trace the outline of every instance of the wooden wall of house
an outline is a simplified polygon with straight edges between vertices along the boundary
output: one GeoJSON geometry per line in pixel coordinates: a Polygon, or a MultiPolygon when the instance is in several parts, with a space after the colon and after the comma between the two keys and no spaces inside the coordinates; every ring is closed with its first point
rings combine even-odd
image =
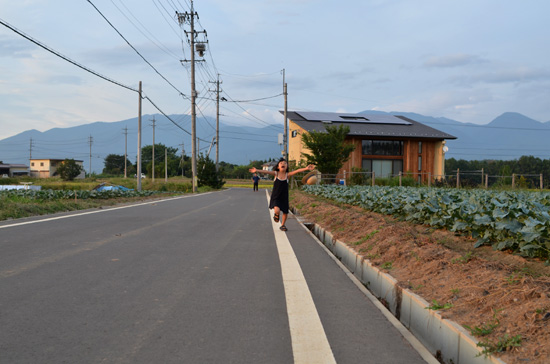
{"type": "MultiPolygon", "coordinates": [[[[425,140],[404,140],[403,173],[411,172],[416,180],[420,174],[424,182],[427,182],[429,172],[433,181],[434,178],[434,164],[437,151],[437,146],[441,144],[441,141],[425,140]],[[418,167],[419,163],[418,156],[422,156],[422,164],[420,172],[418,167]],[[419,141],[422,141],[422,153],[419,153],[419,141]]],[[[362,142],[363,138],[352,137],[347,139],[347,143],[353,143],[356,147],[349,159],[343,166],[340,171],[342,175],[344,171],[348,172],[355,168],[361,168],[363,156],[362,153],[362,142]]],[[[377,159],[396,159],[392,156],[376,156],[377,159]]]]}
{"type": "MultiPolygon", "coordinates": [[[[392,138],[392,140],[403,140],[403,173],[412,173],[413,178],[417,179],[421,176],[423,182],[428,182],[428,173],[430,173],[432,181],[436,178],[435,173],[440,173],[441,167],[436,167],[435,163],[442,163],[443,154],[441,156],[442,140],[424,140],[414,139],[392,138]],[[419,146],[419,141],[422,142],[422,161],[421,172],[418,168],[419,146]]],[[[291,120],[289,120],[289,160],[300,161],[302,152],[311,152],[301,143],[301,134],[307,132],[291,120]],[[293,131],[296,131],[296,137],[291,136],[293,131]]],[[[367,138],[353,136],[347,138],[346,141],[355,145],[355,149],[351,154],[349,160],[345,162],[339,173],[343,175],[344,171],[349,172],[355,167],[362,168],[362,140],[367,138]]],[[[376,159],[397,159],[393,156],[376,156],[376,159]]]]}

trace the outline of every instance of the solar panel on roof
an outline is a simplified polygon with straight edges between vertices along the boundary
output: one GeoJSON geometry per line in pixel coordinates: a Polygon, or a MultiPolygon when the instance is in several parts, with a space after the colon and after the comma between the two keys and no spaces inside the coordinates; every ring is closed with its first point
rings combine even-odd
{"type": "Polygon", "coordinates": [[[340,113],[316,112],[295,112],[303,118],[308,121],[337,122],[372,124],[410,125],[413,124],[390,114],[362,114],[340,113]]]}

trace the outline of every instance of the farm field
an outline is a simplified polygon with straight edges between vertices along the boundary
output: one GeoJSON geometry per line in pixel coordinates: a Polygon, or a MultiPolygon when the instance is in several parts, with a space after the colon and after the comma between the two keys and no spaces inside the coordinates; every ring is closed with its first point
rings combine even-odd
{"type": "MultiPolygon", "coordinates": [[[[445,317],[467,327],[480,342],[480,349],[501,359],[509,364],[530,363],[542,364],[550,362],[550,268],[545,262],[546,258],[530,258],[511,253],[512,246],[499,251],[488,245],[473,246],[480,240],[480,236],[472,237],[472,230],[466,229],[451,231],[455,223],[439,227],[427,225],[427,220],[406,221],[405,216],[397,217],[384,213],[375,212],[334,199],[338,193],[332,191],[332,199],[294,189],[291,193],[291,205],[296,208],[303,219],[321,225],[338,239],[353,247],[358,253],[397,279],[402,287],[410,290],[421,296],[445,317]]],[[[395,208],[405,203],[393,197],[395,208]]],[[[308,192],[325,186],[305,187],[308,192]]],[[[498,246],[498,242],[483,241],[487,243],[498,246]]],[[[380,204],[381,197],[376,197],[377,201],[370,202],[380,204]]],[[[538,222],[545,223],[541,217],[538,222]]],[[[518,229],[516,237],[521,235],[518,229]]],[[[518,243],[517,250],[522,251],[518,243]]]]}
{"type": "MultiPolygon", "coordinates": [[[[22,190],[0,191],[0,220],[20,218],[39,215],[101,207],[169,196],[173,194],[191,193],[192,189],[191,180],[187,178],[175,177],[169,178],[167,183],[163,178],[157,178],[154,183],[150,178],[142,179],[142,192],[132,191],[109,191],[99,192],[92,190],[102,184],[111,185],[120,185],[132,189],[136,189],[136,178],[114,178],[98,178],[70,181],[63,181],[59,178],[41,179],[3,179],[0,183],[18,185],[21,181],[30,182],[35,186],[42,186],[42,191],[22,190]]],[[[252,181],[235,179],[226,181],[225,188],[252,188],[252,181]]],[[[263,180],[259,182],[259,188],[270,188],[274,182],[263,180]]],[[[206,186],[197,188],[199,193],[213,190],[206,186]]]]}

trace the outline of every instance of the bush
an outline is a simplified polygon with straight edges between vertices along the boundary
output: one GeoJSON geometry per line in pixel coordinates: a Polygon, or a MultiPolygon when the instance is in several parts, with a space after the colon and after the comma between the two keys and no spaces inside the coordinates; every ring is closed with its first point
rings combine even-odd
{"type": "Polygon", "coordinates": [[[201,154],[198,161],[197,165],[197,169],[198,187],[207,186],[217,189],[222,188],[225,182],[221,176],[221,173],[216,171],[215,163],[207,156],[201,154]]]}
{"type": "Polygon", "coordinates": [[[75,179],[83,170],[81,166],[77,164],[74,159],[66,159],[58,166],[57,171],[61,178],[66,181],[71,181],[75,179]]]}

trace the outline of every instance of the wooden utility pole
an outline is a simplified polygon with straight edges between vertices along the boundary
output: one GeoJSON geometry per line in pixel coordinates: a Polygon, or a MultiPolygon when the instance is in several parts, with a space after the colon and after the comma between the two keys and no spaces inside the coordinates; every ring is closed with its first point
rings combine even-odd
{"type": "Polygon", "coordinates": [[[125,139],[125,146],[124,163],[124,178],[127,178],[127,138],[128,132],[127,125],[124,129],[125,139]]]}
{"type": "Polygon", "coordinates": [[[32,153],[33,143],[32,138],[30,138],[29,153],[29,168],[31,167],[31,163],[30,165],[32,158],[32,153]]]}
{"type": "MultiPolygon", "coordinates": [[[[194,10],[193,0],[190,0],[190,13],[182,13],[176,12],[180,26],[183,26],[184,23],[189,22],[190,26],[190,32],[185,31],[186,35],[188,35],[189,42],[191,49],[191,57],[190,61],[191,65],[191,108],[192,130],[192,179],[193,193],[197,192],[197,150],[198,152],[197,144],[198,138],[196,134],[196,100],[197,94],[195,86],[195,52],[197,52],[202,58],[206,49],[206,45],[207,41],[196,41],[197,34],[202,33],[206,36],[206,31],[195,31],[195,24],[194,19],[199,16],[194,10]]],[[[188,62],[186,60],[180,62],[188,62]]]]}
{"type": "Polygon", "coordinates": [[[196,123],[196,98],[197,94],[195,86],[195,41],[196,33],[194,27],[194,17],[199,15],[194,12],[193,0],[191,0],[191,9],[190,13],[180,13],[176,12],[180,25],[182,25],[188,21],[190,25],[190,32],[185,31],[188,36],[191,49],[191,108],[192,130],[192,189],[193,193],[197,193],[197,146],[196,123]]]}
{"type": "Polygon", "coordinates": [[[92,148],[93,138],[91,134],[89,137],[89,176],[91,176],[92,172],[92,148]]]}
{"type": "Polygon", "coordinates": [[[284,147],[283,145],[284,151],[284,157],[287,161],[288,163],[288,131],[287,133],[288,128],[287,123],[288,123],[287,118],[287,85],[285,81],[285,69],[283,69],[283,83],[284,105],[284,136],[283,141],[284,147]]]}
{"type": "Polygon", "coordinates": [[[153,116],[152,123],[153,140],[152,151],[152,181],[154,184],[155,176],[155,119],[153,116]]]}
{"type": "Polygon", "coordinates": [[[184,178],[184,156],[185,152],[184,148],[184,144],[183,141],[181,145],[180,143],[181,149],[181,160],[182,174],[182,178],[184,178]]]}
{"type": "Polygon", "coordinates": [[[138,95],[139,99],[138,106],[138,126],[137,157],[137,190],[141,192],[141,135],[141,127],[142,122],[141,118],[142,108],[142,83],[143,82],[139,81],[139,88],[138,95]]]}
{"type": "Polygon", "coordinates": [[[212,83],[216,83],[216,106],[217,104],[216,113],[216,136],[215,140],[216,146],[216,171],[219,171],[219,120],[220,114],[219,110],[220,94],[220,83],[224,83],[219,81],[219,77],[220,75],[218,73],[217,77],[217,81],[215,82],[210,82],[212,83]]]}

